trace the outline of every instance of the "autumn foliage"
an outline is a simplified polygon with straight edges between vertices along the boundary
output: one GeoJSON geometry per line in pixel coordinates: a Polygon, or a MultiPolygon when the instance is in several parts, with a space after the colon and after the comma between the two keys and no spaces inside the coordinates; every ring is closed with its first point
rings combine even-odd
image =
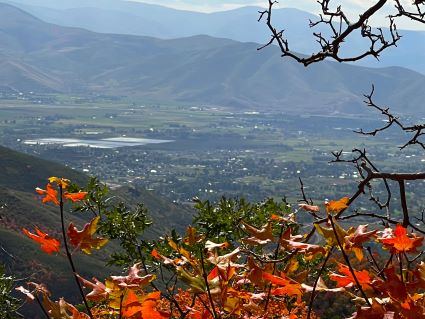
{"type": "Polygon", "coordinates": [[[59,206],[63,228],[62,249],[59,241],[36,227],[35,234],[23,229],[24,234],[40,245],[42,250],[49,254],[67,254],[84,306],[73,305],[60,298],[54,301],[47,287],[41,283],[30,282],[17,288],[30,301],[37,300],[47,318],[79,318],[83,319],[124,318],[136,319],[147,318],[159,319],[172,318],[204,319],[221,318],[320,318],[320,310],[315,311],[314,302],[318,294],[343,294],[352,300],[353,313],[350,318],[425,318],[425,263],[420,261],[423,237],[411,232],[400,224],[372,229],[365,225],[347,228],[340,223],[338,216],[350,207],[350,199],[346,197],[324,203],[322,207],[310,204],[300,204],[298,210],[293,210],[288,204],[263,207],[264,217],[252,214],[235,221],[237,229],[231,234],[211,234],[214,225],[188,226],[185,236],[179,237],[175,233],[147,244],[134,255],[126,273],[102,279],[80,277],[73,262],[73,255],[77,250],[90,255],[94,249],[100,249],[109,241],[104,235],[109,233],[111,238],[120,238],[130,257],[132,251],[110,227],[108,214],[98,214],[79,230],[71,221],[65,233],[64,206],[67,199],[81,211],[92,206],[95,201],[98,208],[104,206],[96,199],[94,191],[67,192],[72,182],[52,176],[45,190],[37,188],[43,203],[52,203],[59,206]],[[323,215],[324,223],[316,223],[310,232],[304,233],[297,220],[297,214],[323,215]],[[323,238],[310,242],[315,232],[323,238]],[[109,224],[107,232],[101,230],[109,224]],[[375,258],[377,252],[381,258],[375,258]]]}

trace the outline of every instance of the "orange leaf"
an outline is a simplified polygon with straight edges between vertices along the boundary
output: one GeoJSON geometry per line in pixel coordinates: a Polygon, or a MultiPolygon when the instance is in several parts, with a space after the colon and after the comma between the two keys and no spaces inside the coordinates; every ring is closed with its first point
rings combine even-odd
{"type": "Polygon", "coordinates": [[[393,234],[393,237],[378,238],[384,245],[390,248],[392,253],[416,252],[416,248],[422,246],[423,237],[409,236],[407,234],[406,228],[399,224],[397,224],[396,229],[393,234]]]}
{"type": "Polygon", "coordinates": [[[274,238],[272,232],[272,226],[270,222],[266,224],[261,228],[259,229],[246,223],[243,221],[241,221],[242,227],[245,231],[255,238],[263,241],[266,240],[274,241],[274,238]]]}
{"type": "MultiPolygon", "coordinates": [[[[349,288],[355,285],[355,281],[353,276],[348,266],[343,264],[339,264],[338,271],[344,275],[335,273],[331,273],[329,277],[332,280],[336,282],[338,287],[345,287],[349,288]]],[[[372,289],[371,285],[371,279],[368,271],[366,270],[358,271],[354,270],[354,273],[357,279],[364,290],[372,289]]]]}
{"type": "Polygon", "coordinates": [[[101,238],[97,237],[98,238],[93,238],[94,233],[96,232],[97,224],[100,218],[101,217],[97,216],[84,226],[83,230],[79,231],[76,228],[73,223],[70,223],[68,229],[68,235],[70,239],[70,243],[76,247],[80,247],[83,252],[90,255],[93,248],[99,249],[107,243],[108,239],[101,238]]]}
{"type": "Polygon", "coordinates": [[[337,214],[342,211],[346,209],[348,207],[348,203],[350,199],[349,197],[344,197],[336,201],[332,201],[325,203],[326,210],[328,213],[332,213],[337,214]]]}
{"type": "MultiPolygon", "coordinates": [[[[280,295],[297,296],[297,301],[301,301],[302,291],[301,285],[290,279],[273,275],[269,273],[263,272],[262,277],[263,275],[263,279],[270,281],[273,284],[282,287],[278,287],[271,290],[271,294],[274,295],[280,295]]],[[[284,276],[284,274],[281,275],[284,276]]]]}
{"type": "Polygon", "coordinates": [[[35,189],[37,193],[41,195],[45,195],[42,200],[43,203],[52,202],[56,205],[59,205],[58,196],[58,192],[54,189],[50,183],[48,183],[46,189],[46,190],[39,188],[38,187],[35,189]]]}
{"type": "Polygon", "coordinates": [[[160,291],[150,293],[144,297],[138,297],[133,290],[128,290],[127,295],[123,302],[122,307],[122,314],[123,318],[138,318],[161,319],[165,319],[170,317],[170,314],[160,311],[156,310],[156,304],[160,297],[160,291]]]}
{"type": "Polygon", "coordinates": [[[42,231],[37,227],[36,228],[35,226],[36,234],[30,233],[27,229],[23,229],[24,234],[36,242],[41,244],[41,249],[45,252],[49,254],[53,253],[54,252],[59,252],[60,247],[60,243],[58,240],[51,237],[42,231]]]}
{"type": "Polygon", "coordinates": [[[130,318],[136,315],[137,314],[141,315],[140,314],[142,310],[142,305],[138,297],[133,290],[128,290],[127,294],[122,303],[122,314],[123,318],[130,318]]]}
{"type": "Polygon", "coordinates": [[[199,235],[197,234],[197,230],[193,227],[192,226],[188,226],[186,232],[186,236],[183,240],[183,242],[187,245],[193,245],[200,242],[204,237],[203,235],[199,235]]]}
{"type": "Polygon", "coordinates": [[[216,265],[211,271],[207,277],[208,281],[210,281],[214,279],[219,276],[219,269],[216,265]]]}
{"type": "Polygon", "coordinates": [[[84,200],[88,193],[86,192],[81,192],[81,191],[77,193],[67,193],[67,191],[64,195],[64,198],[69,199],[73,202],[75,202],[79,201],[84,200]]]}
{"type": "Polygon", "coordinates": [[[143,318],[156,319],[164,319],[169,318],[172,316],[171,315],[162,311],[158,311],[156,308],[157,301],[160,299],[160,293],[161,292],[158,291],[150,293],[146,296],[146,298],[142,304],[142,314],[143,318]]]}
{"type": "Polygon", "coordinates": [[[284,217],[279,215],[273,214],[270,216],[270,220],[283,222],[288,223],[294,223],[295,221],[295,215],[291,213],[291,214],[288,215],[288,217],[284,217]]]}
{"type": "Polygon", "coordinates": [[[151,256],[156,259],[159,260],[161,259],[160,255],[156,249],[153,249],[151,252],[151,256]]]}

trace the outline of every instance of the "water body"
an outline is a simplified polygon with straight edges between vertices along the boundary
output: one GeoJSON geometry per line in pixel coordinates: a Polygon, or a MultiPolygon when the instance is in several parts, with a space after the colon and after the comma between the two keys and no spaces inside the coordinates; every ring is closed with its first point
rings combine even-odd
{"type": "Polygon", "coordinates": [[[152,144],[169,143],[175,141],[173,140],[147,139],[145,138],[120,137],[114,137],[116,138],[94,139],[85,139],[63,138],[43,138],[39,139],[27,140],[23,141],[24,144],[31,145],[47,145],[56,144],[61,145],[65,147],[80,147],[103,148],[108,149],[124,147],[131,147],[152,144]]]}

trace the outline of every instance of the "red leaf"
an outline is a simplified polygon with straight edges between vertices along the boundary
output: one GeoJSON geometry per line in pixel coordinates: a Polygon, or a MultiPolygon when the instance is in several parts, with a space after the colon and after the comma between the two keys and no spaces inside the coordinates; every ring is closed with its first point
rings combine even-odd
{"type": "MultiPolygon", "coordinates": [[[[348,266],[339,263],[338,271],[344,275],[333,273],[330,274],[330,279],[336,282],[338,287],[345,287],[349,288],[356,284],[353,276],[348,266]]],[[[357,278],[363,290],[372,289],[371,284],[371,279],[368,271],[366,270],[358,271],[354,270],[354,273],[357,278]]]]}
{"type": "Polygon", "coordinates": [[[161,319],[165,319],[170,317],[170,314],[160,311],[156,310],[156,304],[160,297],[160,291],[150,293],[144,297],[138,297],[133,290],[128,290],[127,295],[122,305],[122,314],[123,318],[138,318],[161,319]]]}
{"type": "Polygon", "coordinates": [[[158,301],[160,297],[160,293],[161,292],[157,291],[151,293],[147,295],[145,300],[142,304],[142,312],[143,318],[156,319],[166,319],[171,317],[171,315],[162,311],[158,311],[156,308],[157,301],[158,301]]]}
{"type": "Polygon", "coordinates": [[[58,196],[58,192],[54,189],[50,183],[48,183],[45,190],[42,189],[37,187],[36,189],[35,189],[37,193],[41,195],[45,195],[42,200],[43,203],[52,202],[56,205],[59,205],[58,196]]]}
{"type": "Polygon", "coordinates": [[[71,200],[72,202],[76,202],[79,201],[84,200],[88,193],[86,192],[79,192],[77,193],[66,193],[64,194],[64,198],[71,200]]]}
{"type": "Polygon", "coordinates": [[[423,237],[417,237],[412,235],[408,236],[407,233],[406,228],[399,224],[398,223],[392,237],[388,236],[388,234],[384,237],[378,238],[384,245],[390,248],[392,253],[416,252],[416,248],[422,245],[423,237]]]}
{"type": "Polygon", "coordinates": [[[36,233],[38,234],[34,234],[30,232],[26,229],[24,228],[23,230],[24,234],[36,242],[41,244],[41,249],[45,252],[49,254],[50,254],[54,252],[59,252],[60,248],[60,243],[58,240],[51,237],[47,234],[42,231],[37,227],[35,227],[36,233]]]}
{"type": "MultiPolygon", "coordinates": [[[[278,287],[271,290],[271,294],[274,295],[280,295],[297,296],[297,301],[299,302],[301,301],[302,291],[301,285],[290,279],[273,275],[269,273],[263,272],[262,276],[263,278],[264,279],[269,281],[273,284],[282,287],[278,287]]],[[[284,276],[284,274],[281,275],[284,276]]]]}
{"type": "Polygon", "coordinates": [[[101,217],[97,216],[84,226],[83,230],[79,231],[76,228],[73,223],[70,223],[68,229],[68,235],[70,239],[70,243],[74,246],[82,248],[80,249],[87,254],[91,254],[93,248],[99,249],[107,243],[108,239],[100,238],[99,237],[95,238],[93,236],[96,231],[98,221],[101,217]]]}

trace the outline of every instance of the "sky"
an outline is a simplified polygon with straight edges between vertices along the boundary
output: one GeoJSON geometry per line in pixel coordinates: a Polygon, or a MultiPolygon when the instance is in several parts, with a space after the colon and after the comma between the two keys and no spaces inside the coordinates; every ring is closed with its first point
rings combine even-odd
{"type": "MultiPolygon", "coordinates": [[[[167,6],[178,9],[205,12],[211,12],[227,10],[249,5],[258,6],[265,6],[268,4],[268,0],[130,0],[132,1],[136,1],[161,5],[167,6]]],[[[330,3],[341,4],[345,11],[354,19],[368,7],[371,3],[375,3],[375,1],[356,0],[337,0],[330,3]]],[[[291,7],[317,14],[319,13],[320,6],[316,0],[281,0],[276,7],[291,7]]],[[[370,22],[377,26],[388,26],[386,16],[394,11],[394,6],[392,1],[389,1],[389,3],[380,15],[370,22]]],[[[408,20],[409,19],[401,19],[397,22],[397,26],[401,29],[425,30],[425,24],[416,23],[408,20]]],[[[411,6],[412,1],[406,0],[401,0],[406,6],[406,8],[412,7],[411,6]]]]}

